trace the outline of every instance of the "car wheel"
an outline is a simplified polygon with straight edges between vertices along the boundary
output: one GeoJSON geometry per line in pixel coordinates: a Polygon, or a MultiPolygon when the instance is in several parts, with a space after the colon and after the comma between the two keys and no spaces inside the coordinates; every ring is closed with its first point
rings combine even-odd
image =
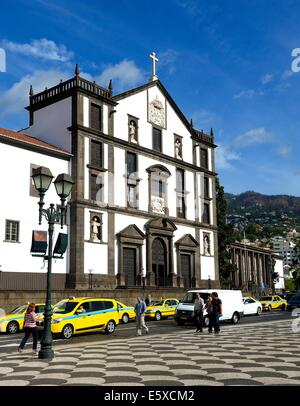
{"type": "Polygon", "coordinates": [[[281,308],[282,311],[286,311],[286,306],[284,303],[281,308]]]}
{"type": "Polygon", "coordinates": [[[261,315],[262,312],[262,308],[260,307],[257,308],[257,313],[255,314],[260,315],[261,315]]]}
{"type": "Polygon", "coordinates": [[[129,321],[129,315],[125,313],[126,314],[123,314],[122,318],[122,322],[123,324],[127,324],[129,321]]]}
{"type": "Polygon", "coordinates": [[[115,322],[112,320],[110,320],[107,324],[105,328],[106,333],[108,334],[112,334],[115,330],[115,322]]]}
{"type": "Polygon", "coordinates": [[[179,326],[183,326],[185,324],[184,321],[180,320],[176,320],[177,325],[179,326]]]}
{"type": "Polygon", "coordinates": [[[62,338],[66,339],[70,339],[72,337],[73,333],[74,330],[72,325],[70,324],[68,324],[64,326],[61,333],[62,337],[62,338]]]}
{"type": "Polygon", "coordinates": [[[7,330],[6,330],[8,334],[15,334],[17,333],[19,329],[19,325],[18,322],[14,321],[10,321],[12,322],[9,322],[7,326],[7,330]]]}
{"type": "Polygon", "coordinates": [[[209,327],[209,317],[207,316],[205,317],[204,318],[203,323],[205,327],[209,327]]]}
{"type": "Polygon", "coordinates": [[[239,320],[239,314],[236,312],[235,311],[232,317],[232,324],[237,324],[239,320]]]}
{"type": "Polygon", "coordinates": [[[268,308],[269,313],[272,309],[272,306],[270,304],[268,307],[268,308]]]}
{"type": "Polygon", "coordinates": [[[160,312],[158,310],[155,314],[155,319],[156,321],[160,321],[162,317],[160,312]]]}

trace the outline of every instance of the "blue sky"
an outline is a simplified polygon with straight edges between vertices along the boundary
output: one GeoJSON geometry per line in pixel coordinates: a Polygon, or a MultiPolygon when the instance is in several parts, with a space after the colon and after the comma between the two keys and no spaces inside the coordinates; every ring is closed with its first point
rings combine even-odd
{"type": "Polygon", "coordinates": [[[298,0],[176,0],[151,1],[145,0],[89,1],[77,0],[1,0],[0,45],[6,52],[6,73],[0,73],[0,126],[15,129],[25,128],[28,124],[28,117],[24,108],[27,104],[29,85],[33,84],[35,93],[73,75],[75,63],[79,64],[82,75],[105,86],[113,79],[115,93],[146,83],[151,72],[150,52],[155,51],[159,58],[157,70],[159,77],[188,119],[192,117],[196,128],[208,131],[213,126],[218,146],[216,162],[220,179],[227,192],[236,193],[251,190],[267,194],[286,194],[300,196],[300,113],[300,73],[295,73],[291,70],[292,50],[300,47],[300,5],[298,0]]]}

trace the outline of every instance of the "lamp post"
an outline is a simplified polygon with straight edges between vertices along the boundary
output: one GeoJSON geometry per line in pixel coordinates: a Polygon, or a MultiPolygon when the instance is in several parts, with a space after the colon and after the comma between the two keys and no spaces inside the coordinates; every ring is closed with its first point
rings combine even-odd
{"type": "Polygon", "coordinates": [[[92,276],[93,269],[88,269],[89,273],[89,289],[92,289],[93,285],[92,283],[92,279],[93,275],[92,276]]]}
{"type": "Polygon", "coordinates": [[[38,358],[51,360],[55,356],[52,347],[51,320],[52,316],[51,297],[51,276],[53,252],[53,240],[54,226],[57,220],[60,220],[61,228],[66,224],[66,207],[65,202],[71,191],[74,182],[69,174],[59,174],[54,182],[57,193],[61,200],[61,205],[60,209],[56,209],[54,204],[51,203],[48,209],[44,209],[44,197],[51,184],[54,177],[49,169],[44,167],[39,167],[35,169],[34,168],[32,177],[35,187],[39,194],[40,199],[38,203],[39,205],[39,224],[41,225],[43,216],[45,217],[48,223],[48,234],[49,236],[48,255],[44,258],[48,260],[47,283],[46,299],[44,317],[44,329],[41,341],[41,348],[38,355],[38,358]]]}

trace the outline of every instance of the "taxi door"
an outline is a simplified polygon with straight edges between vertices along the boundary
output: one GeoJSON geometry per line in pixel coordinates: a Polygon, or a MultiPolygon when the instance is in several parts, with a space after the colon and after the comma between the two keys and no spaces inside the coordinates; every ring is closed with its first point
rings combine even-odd
{"type": "Polygon", "coordinates": [[[78,308],[77,309],[74,313],[74,317],[73,321],[75,330],[78,332],[90,329],[90,328],[93,323],[93,315],[92,302],[85,302],[80,304],[84,305],[83,306],[83,311],[81,312],[77,312],[78,308]]]}
{"type": "Polygon", "coordinates": [[[166,316],[171,316],[173,313],[173,309],[172,305],[173,301],[171,300],[166,300],[164,303],[164,308],[163,315],[166,316]]]}

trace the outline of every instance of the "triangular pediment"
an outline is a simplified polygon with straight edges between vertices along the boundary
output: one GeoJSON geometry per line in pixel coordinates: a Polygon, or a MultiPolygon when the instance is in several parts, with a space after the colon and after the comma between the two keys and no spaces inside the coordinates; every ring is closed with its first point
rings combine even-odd
{"type": "Polygon", "coordinates": [[[148,221],[145,225],[145,228],[148,229],[150,228],[155,229],[161,229],[174,232],[173,231],[177,230],[177,228],[175,224],[170,219],[163,217],[157,217],[159,218],[152,219],[148,221]]]}
{"type": "Polygon", "coordinates": [[[133,239],[141,239],[141,240],[145,238],[145,234],[134,224],[131,224],[122,230],[117,234],[119,237],[123,237],[133,239]]]}
{"type": "MultiPolygon", "coordinates": [[[[150,82],[138,87],[125,92],[115,96],[113,98],[116,102],[126,98],[137,94],[144,91],[155,88],[159,90],[164,98],[167,100],[174,111],[191,136],[195,135],[194,129],[192,128],[190,123],[187,119],[174,100],[169,93],[160,80],[157,80],[150,82]]],[[[153,100],[148,100],[153,103],[154,107],[160,103],[163,109],[164,103],[161,104],[161,101],[154,98],[153,96],[153,100]]]]}
{"type": "Polygon", "coordinates": [[[185,234],[185,235],[174,243],[177,245],[191,247],[198,247],[199,245],[199,244],[191,234],[185,234]]]}

